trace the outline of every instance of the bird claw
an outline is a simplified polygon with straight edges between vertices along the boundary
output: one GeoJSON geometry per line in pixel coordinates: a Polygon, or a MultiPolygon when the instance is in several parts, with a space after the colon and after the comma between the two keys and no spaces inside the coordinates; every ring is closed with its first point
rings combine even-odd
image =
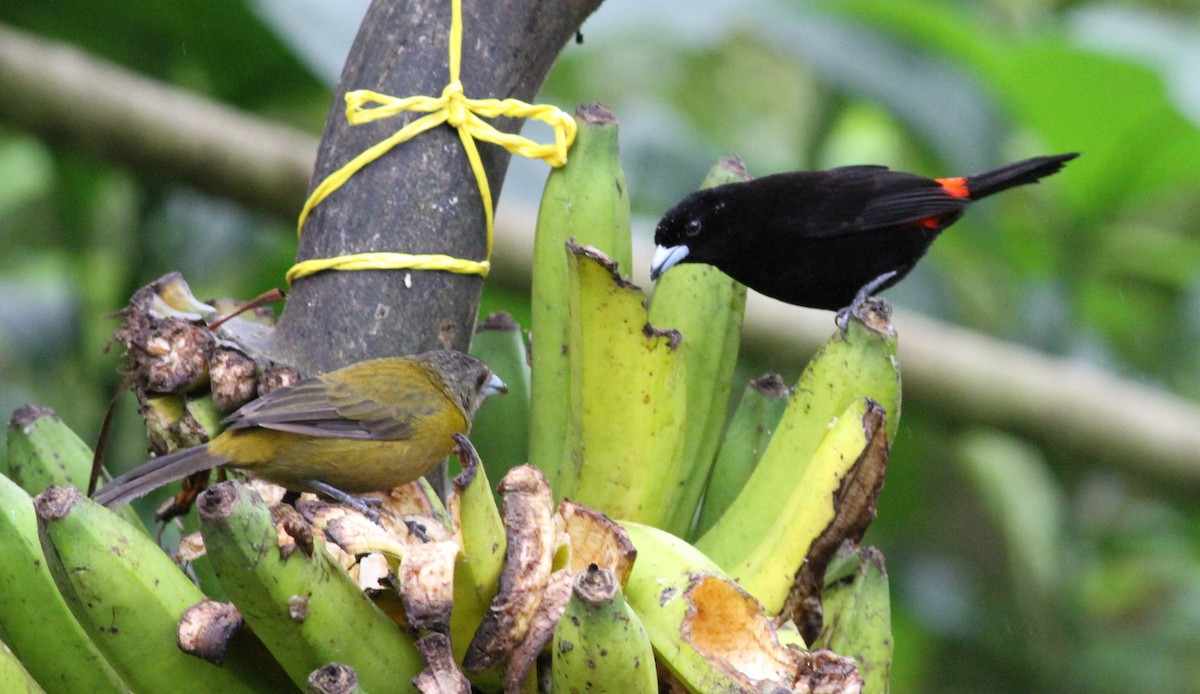
{"type": "Polygon", "coordinates": [[[431,539],[424,524],[414,520],[405,519],[404,522],[410,534],[417,538],[423,542],[427,543],[431,541],[431,539]]]}
{"type": "Polygon", "coordinates": [[[348,495],[342,503],[361,513],[374,523],[382,527],[381,520],[381,515],[378,509],[382,504],[382,500],[377,498],[348,495]]]}
{"type": "Polygon", "coordinates": [[[377,509],[382,506],[383,500],[375,497],[364,497],[352,495],[323,482],[317,481],[310,481],[309,486],[313,489],[328,497],[361,513],[377,525],[381,525],[381,515],[377,509]]]}
{"type": "MultiPolygon", "coordinates": [[[[835,319],[835,324],[843,341],[847,341],[848,328],[851,317],[853,317],[861,320],[861,315],[857,312],[853,305],[844,307],[836,312],[835,319]]],[[[861,305],[857,308],[861,309],[861,305]]]]}
{"type": "Polygon", "coordinates": [[[850,305],[837,311],[835,319],[835,323],[843,340],[846,341],[851,317],[863,324],[862,310],[867,301],[871,299],[873,294],[897,275],[897,271],[890,271],[879,276],[859,289],[850,305]]]}

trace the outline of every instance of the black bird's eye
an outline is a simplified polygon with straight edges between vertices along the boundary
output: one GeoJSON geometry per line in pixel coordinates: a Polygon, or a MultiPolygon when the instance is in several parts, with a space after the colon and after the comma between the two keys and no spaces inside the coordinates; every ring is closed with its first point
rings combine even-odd
{"type": "Polygon", "coordinates": [[[684,229],[684,232],[687,236],[692,237],[696,236],[701,231],[701,221],[697,219],[692,219],[687,222],[684,229]]]}

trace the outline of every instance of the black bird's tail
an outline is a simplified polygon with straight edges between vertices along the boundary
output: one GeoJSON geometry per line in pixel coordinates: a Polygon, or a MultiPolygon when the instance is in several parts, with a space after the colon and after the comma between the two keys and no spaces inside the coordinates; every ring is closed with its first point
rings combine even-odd
{"type": "Polygon", "coordinates": [[[1035,182],[1040,179],[1058,172],[1066,162],[1078,157],[1078,152],[1059,155],[1037,157],[1013,163],[991,171],[967,177],[965,184],[971,200],[977,200],[1017,186],[1035,182]]]}
{"type": "Polygon", "coordinates": [[[210,454],[207,445],[201,445],[157,457],[103,485],[96,493],[93,498],[96,502],[106,506],[118,505],[140,497],[168,483],[228,462],[224,457],[210,454]]]}

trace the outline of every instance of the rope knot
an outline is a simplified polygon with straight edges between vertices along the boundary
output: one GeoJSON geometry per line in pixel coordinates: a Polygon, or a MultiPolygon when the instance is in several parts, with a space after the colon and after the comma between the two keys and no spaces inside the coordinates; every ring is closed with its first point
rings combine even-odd
{"type": "Polygon", "coordinates": [[[469,103],[465,97],[461,81],[453,79],[443,90],[441,95],[447,115],[447,124],[456,128],[463,126],[468,121],[469,103]]]}

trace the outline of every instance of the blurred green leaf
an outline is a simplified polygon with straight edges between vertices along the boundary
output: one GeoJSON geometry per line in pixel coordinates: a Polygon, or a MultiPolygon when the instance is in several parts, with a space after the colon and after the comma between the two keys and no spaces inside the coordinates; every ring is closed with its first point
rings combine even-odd
{"type": "Polygon", "coordinates": [[[52,159],[43,144],[33,138],[25,137],[4,137],[0,134],[0,169],[5,175],[0,176],[0,220],[19,206],[45,195],[50,191],[54,179],[54,167],[52,159]]]}
{"type": "Polygon", "coordinates": [[[917,0],[895,0],[885,3],[848,0],[820,3],[828,11],[852,17],[958,63],[983,78],[1003,111],[1029,131],[1050,151],[1082,151],[1086,156],[1072,165],[1072,176],[1062,178],[1075,212],[1083,224],[1100,219],[1138,196],[1174,186],[1194,186],[1200,183],[1200,132],[1178,112],[1157,72],[1144,66],[1073,45],[1061,34],[1046,30],[1021,42],[996,31],[961,5],[917,0]]]}

